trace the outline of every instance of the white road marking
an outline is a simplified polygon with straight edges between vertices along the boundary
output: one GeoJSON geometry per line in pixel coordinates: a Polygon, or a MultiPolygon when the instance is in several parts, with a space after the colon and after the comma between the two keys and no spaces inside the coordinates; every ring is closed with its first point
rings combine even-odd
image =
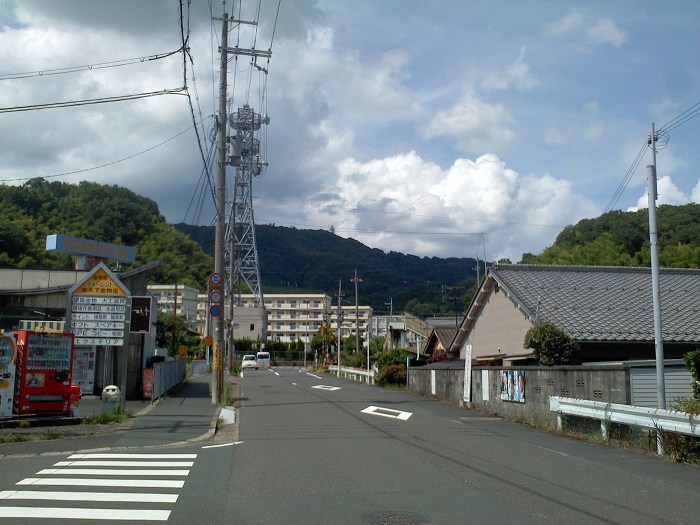
{"type": "Polygon", "coordinates": [[[402,420],[408,420],[412,415],[412,413],[374,406],[370,406],[360,411],[363,413],[397,419],[402,420]]]}
{"type": "Polygon", "coordinates": [[[274,371],[273,371],[275,375],[280,376],[280,374],[278,372],[274,371]]]}
{"type": "Polygon", "coordinates": [[[98,501],[121,502],[174,503],[178,500],[178,494],[144,493],[95,492],[37,491],[2,491],[0,494],[0,500],[48,500],[71,501],[98,501]]]}
{"type": "Polygon", "coordinates": [[[233,442],[227,443],[214,445],[204,446],[201,448],[205,449],[216,448],[228,446],[231,446],[239,444],[244,443],[244,441],[235,441],[237,442],[233,442]]]}
{"type": "Polygon", "coordinates": [[[535,447],[551,452],[567,457],[569,457],[569,455],[565,453],[546,447],[545,447],[538,445],[534,445],[535,447]]]}
{"type": "Polygon", "coordinates": [[[60,468],[58,469],[44,469],[36,473],[39,475],[81,475],[120,476],[187,476],[190,471],[186,470],[149,469],[140,470],[134,469],[82,469],[60,468]]]}
{"type": "Polygon", "coordinates": [[[307,376],[308,375],[315,378],[320,379],[321,379],[321,377],[314,374],[310,373],[307,372],[307,376]]]}
{"type": "Polygon", "coordinates": [[[330,391],[340,390],[342,388],[340,387],[331,386],[321,385],[315,385],[310,388],[325,390],[330,391]]]}
{"type": "Polygon", "coordinates": [[[185,481],[180,480],[134,479],[81,478],[80,478],[26,478],[15,485],[48,486],[63,486],[116,487],[151,488],[183,488],[185,481]]]}
{"type": "Polygon", "coordinates": [[[92,467],[96,466],[105,467],[179,467],[192,467],[194,463],[192,462],[169,462],[147,461],[119,461],[97,460],[95,461],[62,461],[54,464],[53,466],[60,467],[70,466],[81,467],[92,467]]]}
{"type": "Polygon", "coordinates": [[[132,510],[120,509],[76,508],[44,507],[0,507],[0,518],[26,518],[83,519],[92,521],[101,520],[167,521],[171,512],[168,510],[158,510],[136,509],[132,510]]]}
{"type": "Polygon", "coordinates": [[[118,458],[129,459],[195,459],[198,454],[142,454],[130,453],[126,454],[108,453],[88,453],[86,454],[73,454],[67,458],[70,459],[114,459],[118,458]]]}

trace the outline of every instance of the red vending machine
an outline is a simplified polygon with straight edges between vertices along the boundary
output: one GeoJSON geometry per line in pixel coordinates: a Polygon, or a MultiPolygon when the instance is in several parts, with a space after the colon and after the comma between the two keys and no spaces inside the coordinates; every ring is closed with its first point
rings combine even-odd
{"type": "Polygon", "coordinates": [[[15,392],[14,401],[15,411],[18,415],[37,414],[47,415],[51,414],[66,415],[70,414],[70,404],[72,363],[74,343],[74,335],[69,333],[22,331],[16,331],[17,354],[15,392]]]}
{"type": "Polygon", "coordinates": [[[16,346],[14,336],[8,335],[0,334],[0,419],[12,417],[13,409],[13,402],[15,386],[15,376],[16,346]]]}

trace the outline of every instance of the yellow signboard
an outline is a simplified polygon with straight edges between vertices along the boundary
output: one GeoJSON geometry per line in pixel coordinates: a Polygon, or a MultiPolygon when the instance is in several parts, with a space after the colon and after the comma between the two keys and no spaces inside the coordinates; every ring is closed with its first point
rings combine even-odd
{"type": "Polygon", "coordinates": [[[213,337],[211,336],[205,336],[204,339],[204,344],[207,346],[211,346],[213,343],[213,337]]]}
{"type": "Polygon", "coordinates": [[[104,268],[98,268],[95,272],[84,281],[78,288],[73,291],[74,294],[107,295],[127,295],[126,291],[118,284],[112,276],[110,276],[104,268]]]}

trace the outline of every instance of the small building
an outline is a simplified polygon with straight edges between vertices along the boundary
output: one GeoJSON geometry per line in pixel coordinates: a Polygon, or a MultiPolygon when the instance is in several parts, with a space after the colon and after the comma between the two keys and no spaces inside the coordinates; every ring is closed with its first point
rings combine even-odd
{"type": "MultiPolygon", "coordinates": [[[[463,360],[467,353],[467,345],[471,345],[472,360],[476,364],[506,366],[537,364],[533,350],[522,347],[527,330],[537,324],[549,323],[562,330],[580,345],[582,362],[619,361],[653,359],[655,355],[655,341],[651,268],[523,265],[496,265],[489,269],[468,309],[450,346],[450,351],[457,352],[463,360]]],[[[664,356],[668,359],[680,358],[686,353],[700,347],[700,269],[660,269],[660,295],[664,356]]]]}

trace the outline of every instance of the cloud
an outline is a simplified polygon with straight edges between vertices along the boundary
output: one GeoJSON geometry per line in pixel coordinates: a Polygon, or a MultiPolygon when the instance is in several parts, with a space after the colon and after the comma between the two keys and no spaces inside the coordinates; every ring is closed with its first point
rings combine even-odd
{"type": "Polygon", "coordinates": [[[581,37],[590,44],[597,45],[612,45],[615,47],[620,47],[628,42],[629,37],[627,32],[620,28],[610,18],[602,18],[592,21],[579,11],[574,11],[545,27],[545,33],[550,36],[558,36],[581,37]]]}
{"type": "Polygon", "coordinates": [[[472,89],[466,91],[458,101],[448,110],[438,111],[425,128],[424,134],[427,138],[443,136],[452,136],[463,151],[503,151],[515,138],[515,134],[508,126],[512,121],[512,117],[502,104],[491,104],[480,99],[472,89]]]}
{"type": "Polygon", "coordinates": [[[585,19],[583,15],[577,11],[573,11],[562,18],[548,25],[546,29],[547,33],[551,35],[563,35],[570,34],[574,32],[584,25],[585,19]]]}
{"type": "MultiPolygon", "coordinates": [[[[657,179],[657,196],[656,206],[667,204],[668,205],[684,205],[695,199],[688,196],[673,183],[670,176],[663,176],[657,179]]],[[[648,195],[646,191],[639,198],[636,206],[628,208],[628,211],[636,211],[648,208],[648,195]]],[[[693,196],[697,196],[697,193],[700,186],[700,182],[693,190],[693,196]]]]}
{"type": "Polygon", "coordinates": [[[506,68],[477,73],[480,78],[480,86],[487,90],[502,90],[514,87],[519,90],[524,91],[531,89],[539,83],[537,77],[533,74],[529,65],[525,63],[526,46],[522,46],[518,58],[506,68]]]}
{"type": "Polygon", "coordinates": [[[571,183],[548,174],[523,177],[494,154],[483,155],[474,160],[459,158],[446,170],[413,152],[365,162],[350,158],[337,164],[337,186],[332,194],[320,196],[305,209],[317,224],[334,224],[339,235],[353,237],[370,246],[426,256],[445,256],[461,252],[472,258],[478,235],[485,235],[488,259],[507,257],[517,263],[525,252],[537,253],[551,243],[564,226],[575,223],[582,218],[596,215],[596,208],[588,199],[573,193],[571,183]],[[325,199],[328,206],[320,205],[325,199]]]}
{"type": "Polygon", "coordinates": [[[586,30],[586,37],[589,42],[598,45],[610,44],[616,47],[620,47],[628,42],[628,33],[616,26],[613,21],[607,18],[598,20],[592,27],[586,30]]]}

